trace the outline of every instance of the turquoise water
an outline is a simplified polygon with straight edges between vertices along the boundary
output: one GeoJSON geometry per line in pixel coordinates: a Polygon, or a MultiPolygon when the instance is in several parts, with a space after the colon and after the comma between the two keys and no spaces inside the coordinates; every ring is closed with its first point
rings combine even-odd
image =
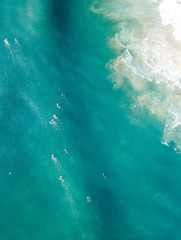
{"type": "MultiPolygon", "coordinates": [[[[96,2],[85,0],[69,0],[65,1],[47,0],[31,0],[27,1],[3,0],[0,3],[0,50],[1,56],[0,79],[0,134],[1,138],[0,145],[1,152],[0,169],[0,240],[49,240],[53,239],[120,240],[146,240],[176,240],[181,238],[180,222],[181,218],[181,194],[180,190],[181,180],[181,160],[179,152],[180,141],[178,125],[172,129],[172,125],[176,120],[169,116],[170,108],[166,107],[169,101],[175,112],[180,99],[178,90],[164,85],[165,74],[163,69],[154,73],[156,67],[149,68],[154,63],[166,65],[163,59],[150,56],[150,52],[155,52],[155,44],[147,54],[147,61],[151,64],[146,66],[140,58],[140,46],[146,35],[156,29],[159,29],[159,39],[165,40],[160,32],[171,31],[169,26],[165,31],[158,13],[158,3],[151,1],[143,6],[142,1],[135,3],[128,1],[104,1],[96,2]],[[177,95],[177,104],[173,101],[177,95]],[[134,60],[130,60],[129,53],[134,60]],[[56,107],[57,102],[61,108],[56,107]],[[121,62],[126,64],[116,64],[121,62]],[[62,97],[63,92],[66,96],[62,97]]],[[[171,39],[170,44],[176,48],[175,42],[171,39]]]]}

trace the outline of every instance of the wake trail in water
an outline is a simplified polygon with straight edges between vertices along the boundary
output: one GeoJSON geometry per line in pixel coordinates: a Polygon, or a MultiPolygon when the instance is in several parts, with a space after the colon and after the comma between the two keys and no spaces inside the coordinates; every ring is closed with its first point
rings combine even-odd
{"type": "MultiPolygon", "coordinates": [[[[86,197],[81,194],[81,191],[77,188],[80,188],[78,186],[69,175],[68,173],[55,155],[51,155],[52,160],[54,163],[56,168],[59,175],[57,178],[58,181],[60,181],[62,187],[63,187],[65,194],[66,200],[69,202],[72,214],[73,218],[74,216],[75,221],[80,233],[82,239],[85,239],[84,233],[83,229],[82,224],[80,221],[80,217],[82,209],[86,209],[87,208],[87,204],[90,204],[86,201],[86,197]]],[[[93,204],[89,207],[91,207],[92,214],[90,215],[94,214],[98,219],[97,208],[96,210],[93,204]]]]}
{"type": "Polygon", "coordinates": [[[17,58],[19,53],[21,53],[21,47],[19,42],[18,39],[15,38],[13,43],[11,45],[8,39],[6,37],[4,40],[5,47],[9,50],[9,52],[12,58],[13,63],[19,59],[17,58]]]}

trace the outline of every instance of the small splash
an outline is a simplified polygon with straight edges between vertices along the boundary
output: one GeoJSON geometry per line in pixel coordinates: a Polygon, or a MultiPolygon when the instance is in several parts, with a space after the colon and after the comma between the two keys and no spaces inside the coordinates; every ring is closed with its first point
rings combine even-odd
{"type": "Polygon", "coordinates": [[[170,146],[166,140],[162,140],[161,143],[166,146],[169,147],[170,147],[170,146]]]}

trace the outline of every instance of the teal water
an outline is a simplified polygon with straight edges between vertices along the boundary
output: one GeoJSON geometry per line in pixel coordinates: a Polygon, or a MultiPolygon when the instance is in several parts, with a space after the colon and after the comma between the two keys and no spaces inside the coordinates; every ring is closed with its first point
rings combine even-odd
{"type": "Polygon", "coordinates": [[[155,79],[164,79],[163,70],[150,76],[154,81],[147,81],[148,70],[139,58],[138,46],[143,35],[157,27],[161,32],[162,26],[155,2],[143,6],[142,1],[135,3],[128,1],[100,1],[99,3],[86,0],[69,0],[65,1],[47,0],[31,0],[27,1],[3,0],[0,3],[0,50],[1,56],[0,79],[0,148],[1,152],[0,169],[0,240],[49,240],[53,239],[120,240],[152,240],[176,240],[181,238],[180,224],[181,220],[181,194],[180,190],[181,180],[181,160],[179,152],[179,129],[170,130],[174,120],[168,117],[169,109],[165,110],[168,102],[175,106],[173,96],[177,96],[177,105],[179,101],[179,90],[169,90],[163,86],[163,80],[160,85],[154,83],[155,79]],[[120,55],[128,64],[117,69],[120,55]],[[135,61],[128,60],[128,49],[135,61]],[[50,124],[54,114],[56,115],[55,124],[50,124]],[[114,43],[116,33],[118,33],[118,42],[114,43]],[[143,21],[144,12],[148,21],[143,21]],[[156,18],[149,18],[148,12],[156,18]],[[57,102],[62,109],[56,107],[57,102]],[[158,112],[154,106],[160,107],[158,112]],[[66,94],[65,99],[60,93],[66,94]],[[86,197],[91,197],[90,203],[86,197]],[[60,175],[64,181],[59,180],[60,175]]]}

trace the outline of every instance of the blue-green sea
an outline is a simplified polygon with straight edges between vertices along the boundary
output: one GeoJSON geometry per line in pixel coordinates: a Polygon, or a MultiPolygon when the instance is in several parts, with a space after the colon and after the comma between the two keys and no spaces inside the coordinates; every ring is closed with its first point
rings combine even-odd
{"type": "Polygon", "coordinates": [[[149,1],[113,0],[0,0],[0,240],[181,240],[181,234],[181,107],[181,39],[178,31],[181,23],[179,16],[180,4],[175,0],[149,1]]]}

